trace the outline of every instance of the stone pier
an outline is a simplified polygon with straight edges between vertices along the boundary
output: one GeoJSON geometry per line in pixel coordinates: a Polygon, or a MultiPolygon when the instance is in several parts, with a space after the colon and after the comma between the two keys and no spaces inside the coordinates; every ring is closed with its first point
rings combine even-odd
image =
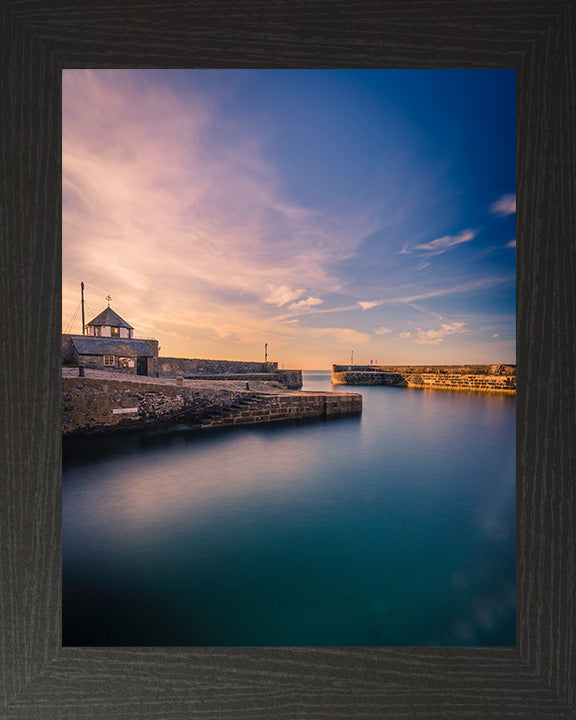
{"type": "Polygon", "coordinates": [[[69,368],[63,372],[62,415],[62,427],[64,435],[75,435],[183,423],[199,429],[298,420],[324,420],[339,416],[360,414],[362,410],[362,396],[356,393],[331,393],[291,391],[275,382],[228,380],[206,380],[164,379],[131,376],[87,369],[83,378],[69,368]]]}

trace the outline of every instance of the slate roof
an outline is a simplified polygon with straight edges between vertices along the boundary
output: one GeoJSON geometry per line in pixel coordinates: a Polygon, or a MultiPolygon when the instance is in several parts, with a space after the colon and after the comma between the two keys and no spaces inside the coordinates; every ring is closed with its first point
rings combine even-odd
{"type": "Polygon", "coordinates": [[[138,356],[147,357],[153,357],[153,354],[143,340],[126,340],[114,338],[95,338],[83,336],[85,337],[74,337],[70,339],[79,355],[112,355],[126,357],[134,357],[138,356]]]}
{"type": "Polygon", "coordinates": [[[104,310],[86,325],[91,326],[103,326],[122,327],[130,329],[134,328],[125,321],[114,311],[109,307],[104,310]]]}

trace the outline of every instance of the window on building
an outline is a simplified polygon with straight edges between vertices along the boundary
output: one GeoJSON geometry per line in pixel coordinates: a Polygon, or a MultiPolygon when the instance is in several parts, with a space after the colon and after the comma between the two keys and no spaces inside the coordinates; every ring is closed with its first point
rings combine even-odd
{"type": "Polygon", "coordinates": [[[103,356],[104,360],[104,366],[114,366],[115,364],[115,357],[112,355],[105,355],[103,356]]]}
{"type": "Polygon", "coordinates": [[[111,337],[119,337],[120,335],[119,328],[117,327],[111,327],[111,337]]]}

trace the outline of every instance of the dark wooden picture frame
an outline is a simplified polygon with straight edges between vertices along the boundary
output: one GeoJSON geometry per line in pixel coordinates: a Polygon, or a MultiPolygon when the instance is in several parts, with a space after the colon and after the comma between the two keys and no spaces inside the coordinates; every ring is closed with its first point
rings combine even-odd
{"type": "Polygon", "coordinates": [[[398,0],[294,3],[281,0],[230,3],[165,0],[95,3],[90,0],[4,0],[1,11],[1,128],[0,175],[3,330],[0,530],[0,718],[179,720],[186,718],[512,718],[576,718],[574,479],[576,404],[574,321],[576,304],[574,289],[576,202],[576,6],[572,0],[398,0]],[[517,74],[518,126],[518,321],[517,648],[62,648],[60,623],[61,517],[60,416],[61,149],[61,70],[74,67],[407,67],[516,68],[517,74]]]}

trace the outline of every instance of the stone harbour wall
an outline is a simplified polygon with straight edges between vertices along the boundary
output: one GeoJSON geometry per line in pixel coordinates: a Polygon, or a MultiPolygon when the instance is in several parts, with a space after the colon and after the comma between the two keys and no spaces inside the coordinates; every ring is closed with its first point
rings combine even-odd
{"type": "Polygon", "coordinates": [[[164,385],[143,384],[133,381],[96,379],[87,377],[63,378],[62,407],[62,428],[64,434],[88,433],[113,429],[152,425],[177,419],[185,415],[191,419],[198,417],[211,410],[230,406],[244,394],[230,390],[197,390],[164,385]]]}
{"type": "Polygon", "coordinates": [[[373,371],[349,371],[339,372],[333,371],[332,376],[332,384],[337,385],[400,385],[404,383],[404,377],[398,373],[373,371]]]}
{"type": "Polygon", "coordinates": [[[112,380],[83,377],[63,377],[62,430],[65,435],[101,432],[184,422],[197,427],[214,427],[306,419],[321,419],[334,416],[360,413],[362,409],[362,396],[357,394],[307,393],[293,393],[267,394],[222,388],[212,389],[137,382],[130,380],[112,380]]]}
{"type": "Polygon", "coordinates": [[[516,368],[512,366],[498,366],[482,365],[460,366],[351,366],[332,365],[332,383],[338,385],[393,385],[401,387],[460,390],[473,390],[495,392],[516,392],[516,368]]]}
{"type": "Polygon", "coordinates": [[[296,389],[301,388],[303,383],[302,376],[302,370],[286,370],[282,369],[275,372],[276,380],[289,389],[296,389]]]}
{"type": "Polygon", "coordinates": [[[159,377],[166,376],[192,376],[232,374],[269,373],[278,371],[278,363],[272,363],[241,361],[235,361],[162,357],[158,357],[156,367],[159,377]]]}
{"type": "Polygon", "coordinates": [[[516,392],[516,377],[503,375],[486,375],[421,373],[406,377],[406,387],[431,388],[440,389],[463,390],[496,391],[499,392],[516,392]]]}
{"type": "Polygon", "coordinates": [[[347,371],[362,372],[372,372],[376,371],[398,373],[402,375],[418,373],[448,374],[501,375],[499,374],[514,376],[516,375],[516,367],[513,365],[494,364],[490,365],[485,364],[475,365],[355,365],[354,366],[333,364],[333,372],[343,372],[347,371]]]}
{"type": "Polygon", "coordinates": [[[357,415],[362,412],[362,395],[354,393],[303,393],[298,395],[284,395],[270,396],[249,402],[237,412],[207,419],[202,422],[203,427],[214,427],[257,424],[282,421],[323,419],[338,416],[357,415]]]}
{"type": "Polygon", "coordinates": [[[297,389],[302,387],[302,370],[278,370],[278,362],[270,362],[266,363],[258,362],[194,359],[159,357],[156,361],[156,371],[159,377],[178,377],[193,378],[262,380],[266,379],[278,381],[288,389],[297,389]],[[267,377],[256,377],[259,375],[267,375],[267,377]]]}

